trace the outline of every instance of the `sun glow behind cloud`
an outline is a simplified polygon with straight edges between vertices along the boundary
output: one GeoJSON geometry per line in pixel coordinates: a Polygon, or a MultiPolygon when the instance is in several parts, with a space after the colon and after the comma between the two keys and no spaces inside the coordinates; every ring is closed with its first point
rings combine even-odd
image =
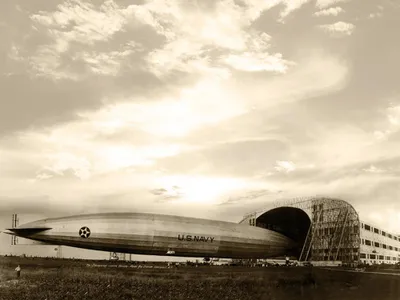
{"type": "Polygon", "coordinates": [[[164,176],[156,180],[156,184],[167,191],[166,195],[175,196],[180,196],[175,199],[170,201],[174,202],[212,204],[216,204],[227,199],[231,195],[236,192],[251,189],[257,189],[261,186],[265,187],[265,183],[254,182],[250,182],[242,178],[231,178],[195,176],[188,176],[180,175],[178,176],[164,176]],[[180,192],[177,194],[177,189],[180,192]]]}

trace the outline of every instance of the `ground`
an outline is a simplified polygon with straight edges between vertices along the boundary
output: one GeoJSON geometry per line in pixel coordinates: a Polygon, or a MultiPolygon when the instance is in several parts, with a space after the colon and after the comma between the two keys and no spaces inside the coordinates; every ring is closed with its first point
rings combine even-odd
{"type": "Polygon", "coordinates": [[[39,299],[43,300],[72,299],[119,299],[234,299],[304,299],[345,300],[400,299],[400,276],[370,274],[363,272],[332,271],[319,268],[293,267],[283,267],[253,268],[234,266],[230,267],[226,266],[187,266],[175,268],[165,268],[165,265],[137,264],[127,264],[112,262],[96,262],[61,260],[50,260],[6,257],[0,259],[0,299],[39,299]],[[22,267],[21,278],[17,280],[14,269],[19,263],[22,267]]]}

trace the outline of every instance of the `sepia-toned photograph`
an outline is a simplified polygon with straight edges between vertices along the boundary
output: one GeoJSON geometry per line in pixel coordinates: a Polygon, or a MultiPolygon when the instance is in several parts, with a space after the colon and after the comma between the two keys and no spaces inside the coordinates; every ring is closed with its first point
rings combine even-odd
{"type": "Polygon", "coordinates": [[[0,255],[0,300],[150,300],[154,299],[265,300],[400,300],[400,36],[400,0],[363,1],[357,0],[0,0],[0,255]]]}

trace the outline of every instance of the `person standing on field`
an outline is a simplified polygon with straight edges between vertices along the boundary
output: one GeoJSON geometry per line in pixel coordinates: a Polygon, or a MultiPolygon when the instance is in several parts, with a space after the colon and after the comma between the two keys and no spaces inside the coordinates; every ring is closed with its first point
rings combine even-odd
{"type": "Polygon", "coordinates": [[[290,265],[290,259],[287,255],[285,258],[285,265],[288,266],[290,265]]]}
{"type": "Polygon", "coordinates": [[[17,273],[17,278],[21,277],[20,276],[21,269],[20,265],[18,265],[15,270],[17,273]]]}

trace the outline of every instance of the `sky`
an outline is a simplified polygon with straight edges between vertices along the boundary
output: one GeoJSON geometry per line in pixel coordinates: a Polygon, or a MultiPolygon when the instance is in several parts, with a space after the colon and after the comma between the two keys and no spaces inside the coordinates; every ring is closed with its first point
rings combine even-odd
{"type": "MultiPolygon", "coordinates": [[[[15,1],[0,1],[0,52],[3,58],[0,62],[0,223],[4,228],[11,224],[11,213],[19,213],[21,223],[40,218],[85,213],[120,211],[163,213],[239,222],[244,214],[268,205],[277,199],[321,195],[341,198],[353,204],[362,218],[390,231],[400,232],[400,85],[398,80],[400,67],[400,41],[395,32],[400,25],[398,1],[312,0],[134,1],[15,1]]],[[[9,238],[2,235],[0,252],[18,251],[6,245],[9,238]]],[[[19,247],[19,251],[34,251],[19,247]]]]}

